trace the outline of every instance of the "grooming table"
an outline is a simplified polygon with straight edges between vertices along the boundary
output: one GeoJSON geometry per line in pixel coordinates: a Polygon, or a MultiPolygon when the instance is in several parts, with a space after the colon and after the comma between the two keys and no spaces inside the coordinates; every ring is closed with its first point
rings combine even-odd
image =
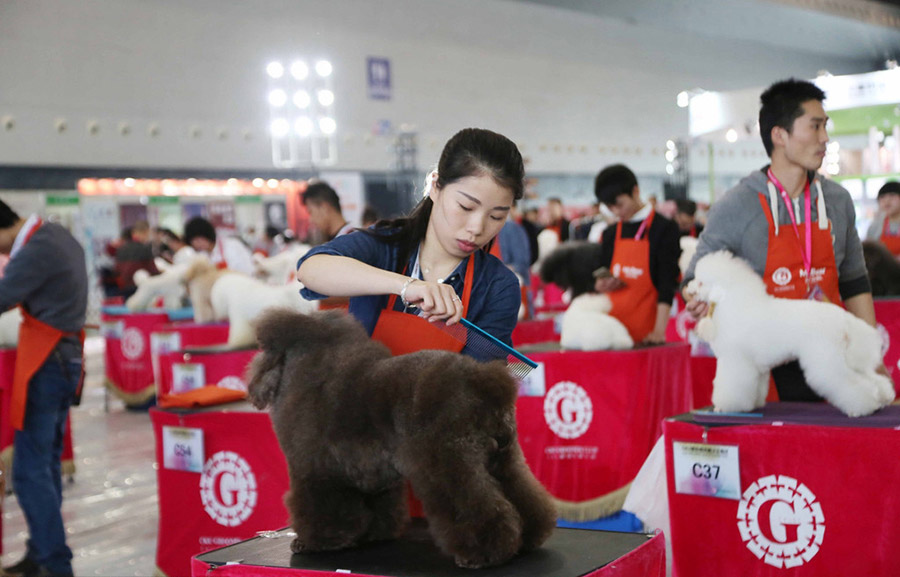
{"type": "Polygon", "coordinates": [[[197,556],[192,561],[192,575],[196,577],[321,577],[327,575],[352,575],[406,577],[470,577],[474,574],[495,577],[527,576],[542,577],[665,577],[664,536],[569,529],[557,529],[542,548],[515,558],[505,565],[475,571],[456,567],[451,557],[441,553],[433,543],[423,519],[412,523],[405,534],[398,540],[372,544],[356,549],[330,553],[292,555],[289,547],[292,537],[282,530],[270,537],[259,537],[197,556]]]}
{"type": "Polygon", "coordinates": [[[698,411],[667,420],[663,423],[674,573],[675,577],[690,577],[695,575],[792,576],[900,575],[900,549],[896,546],[900,532],[900,502],[894,487],[900,478],[900,406],[894,404],[868,417],[848,418],[827,403],[769,403],[759,412],[728,415],[698,411]],[[705,457],[690,456],[715,454],[722,447],[737,447],[738,457],[734,498],[705,496],[726,489],[703,465],[705,457]],[[682,467],[676,470],[674,454],[680,454],[682,467]],[[692,464],[694,458],[701,465],[695,469],[692,464]]]}

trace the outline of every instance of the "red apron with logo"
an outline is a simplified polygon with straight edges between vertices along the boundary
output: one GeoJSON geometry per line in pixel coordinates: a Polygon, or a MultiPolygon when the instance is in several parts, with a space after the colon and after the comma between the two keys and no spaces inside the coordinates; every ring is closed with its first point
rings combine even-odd
{"type": "Polygon", "coordinates": [[[883,224],[881,235],[879,239],[890,251],[890,252],[896,256],[900,256],[900,234],[891,234],[890,232],[889,225],[890,221],[888,217],[885,217],[883,224]]]}
{"type": "MultiPolygon", "coordinates": [[[[375,326],[371,338],[379,341],[388,346],[394,356],[425,350],[446,350],[459,353],[465,345],[459,340],[416,315],[394,310],[397,295],[391,295],[385,308],[381,312],[375,326]]],[[[462,297],[463,317],[467,314],[474,274],[474,259],[470,256],[467,264],[462,297]]]]}
{"type": "Polygon", "coordinates": [[[608,293],[612,304],[610,314],[621,322],[628,330],[635,343],[639,343],[653,330],[656,320],[658,292],[650,277],[649,264],[650,243],[647,237],[655,212],[651,210],[634,239],[623,239],[621,235],[622,225],[621,220],[617,225],[611,268],[613,275],[626,283],[624,288],[608,293]]]}
{"type": "MultiPolygon", "coordinates": [[[[768,293],[778,298],[807,299],[809,292],[805,276],[806,272],[799,238],[790,226],[779,226],[777,233],[771,210],[764,195],[760,193],[759,200],[769,225],[768,233],[768,247],[764,279],[768,293]]],[[[838,285],[838,276],[831,236],[831,222],[826,227],[812,226],[812,247],[810,281],[809,286],[818,285],[832,303],[840,305],[841,301],[838,285]]],[[[797,224],[801,239],[805,234],[805,227],[814,223],[804,223],[797,224]]]]}

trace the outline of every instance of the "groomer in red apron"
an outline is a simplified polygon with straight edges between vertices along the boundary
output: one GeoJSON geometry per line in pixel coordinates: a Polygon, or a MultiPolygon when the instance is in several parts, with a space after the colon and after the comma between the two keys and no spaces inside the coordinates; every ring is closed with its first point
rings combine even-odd
{"type": "Polygon", "coordinates": [[[672,221],[656,213],[649,204],[643,203],[635,174],[622,164],[605,167],[595,178],[595,194],[619,219],[617,225],[604,230],[601,240],[601,268],[596,273],[595,291],[609,294],[612,304],[610,314],[624,324],[635,343],[665,343],[665,330],[679,275],[678,258],[680,254],[678,226],[672,221]]]}
{"type": "Polygon", "coordinates": [[[60,459],[63,447],[63,437],[69,408],[78,396],[82,373],[83,330],[87,304],[87,277],[84,251],[68,231],[57,224],[44,222],[34,215],[24,220],[0,200],[0,252],[11,255],[0,283],[0,311],[19,305],[24,316],[20,328],[11,398],[10,417],[15,429],[13,471],[14,487],[28,526],[29,536],[24,557],[16,565],[2,569],[6,575],[72,575],[71,552],[66,543],[61,510],[62,501],[60,459]]]}

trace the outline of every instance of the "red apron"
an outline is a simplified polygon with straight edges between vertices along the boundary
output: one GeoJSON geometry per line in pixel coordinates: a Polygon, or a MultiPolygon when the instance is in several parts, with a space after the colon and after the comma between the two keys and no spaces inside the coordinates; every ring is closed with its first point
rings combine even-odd
{"type": "Polygon", "coordinates": [[[623,239],[621,235],[622,225],[621,220],[617,225],[611,267],[613,275],[627,283],[624,288],[608,293],[612,304],[610,314],[621,322],[628,330],[634,342],[639,344],[653,329],[656,321],[658,292],[650,277],[649,262],[650,245],[647,237],[655,212],[651,210],[635,237],[631,239],[623,239]]]}
{"type": "MultiPolygon", "coordinates": [[[[791,226],[779,226],[777,232],[771,210],[764,195],[760,193],[759,200],[769,225],[768,246],[764,279],[768,293],[778,298],[807,299],[809,292],[805,278],[806,272],[799,238],[791,226]]],[[[838,276],[831,236],[831,222],[824,229],[814,225],[812,229],[812,245],[810,286],[818,285],[831,302],[840,306],[841,300],[838,285],[838,276]]],[[[797,225],[800,238],[804,238],[806,226],[814,224],[805,222],[797,225]]],[[[819,218],[828,217],[820,212],[819,218]]],[[[824,210],[824,204],[820,202],[820,207],[824,210]]]]}
{"type": "Polygon", "coordinates": [[[880,242],[884,244],[890,251],[890,252],[896,256],[900,256],[900,235],[891,234],[889,228],[889,218],[885,217],[880,238],[880,242]]]}
{"type": "MultiPolygon", "coordinates": [[[[394,310],[397,295],[391,295],[385,308],[381,311],[372,334],[372,338],[381,342],[389,348],[394,356],[425,350],[446,350],[459,353],[465,345],[458,339],[416,315],[394,310]]],[[[467,264],[462,297],[463,317],[467,312],[474,275],[474,258],[470,256],[467,264]]]]}
{"type": "MultiPolygon", "coordinates": [[[[38,320],[22,309],[23,319],[19,329],[19,337],[11,396],[10,414],[13,427],[18,430],[23,430],[29,381],[46,361],[61,339],[71,333],[64,332],[38,320]]],[[[80,395],[83,379],[80,379],[76,396],[80,395]]],[[[78,334],[83,347],[84,339],[84,330],[78,334]]]]}

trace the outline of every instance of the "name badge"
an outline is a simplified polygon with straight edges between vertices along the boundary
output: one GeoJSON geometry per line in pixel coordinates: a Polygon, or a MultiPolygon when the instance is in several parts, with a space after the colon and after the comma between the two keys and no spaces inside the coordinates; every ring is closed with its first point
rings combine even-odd
{"type": "Polygon", "coordinates": [[[673,442],[673,453],[675,488],[677,493],[739,500],[741,496],[739,464],[739,446],[673,442]]]}
{"type": "Polygon", "coordinates": [[[205,368],[202,364],[190,363],[177,363],[173,365],[173,374],[172,393],[182,393],[197,389],[205,386],[205,368]]]}
{"type": "Polygon", "coordinates": [[[119,320],[117,321],[105,321],[100,324],[100,333],[103,338],[120,339],[124,330],[124,320],[119,320]]]}
{"type": "Polygon", "coordinates": [[[545,363],[539,362],[537,367],[531,370],[524,378],[519,381],[519,396],[532,396],[541,397],[545,395],[546,391],[545,363]]]}
{"type": "Polygon", "coordinates": [[[163,464],[165,469],[177,470],[201,473],[205,462],[203,429],[163,426],[163,464]]]}

